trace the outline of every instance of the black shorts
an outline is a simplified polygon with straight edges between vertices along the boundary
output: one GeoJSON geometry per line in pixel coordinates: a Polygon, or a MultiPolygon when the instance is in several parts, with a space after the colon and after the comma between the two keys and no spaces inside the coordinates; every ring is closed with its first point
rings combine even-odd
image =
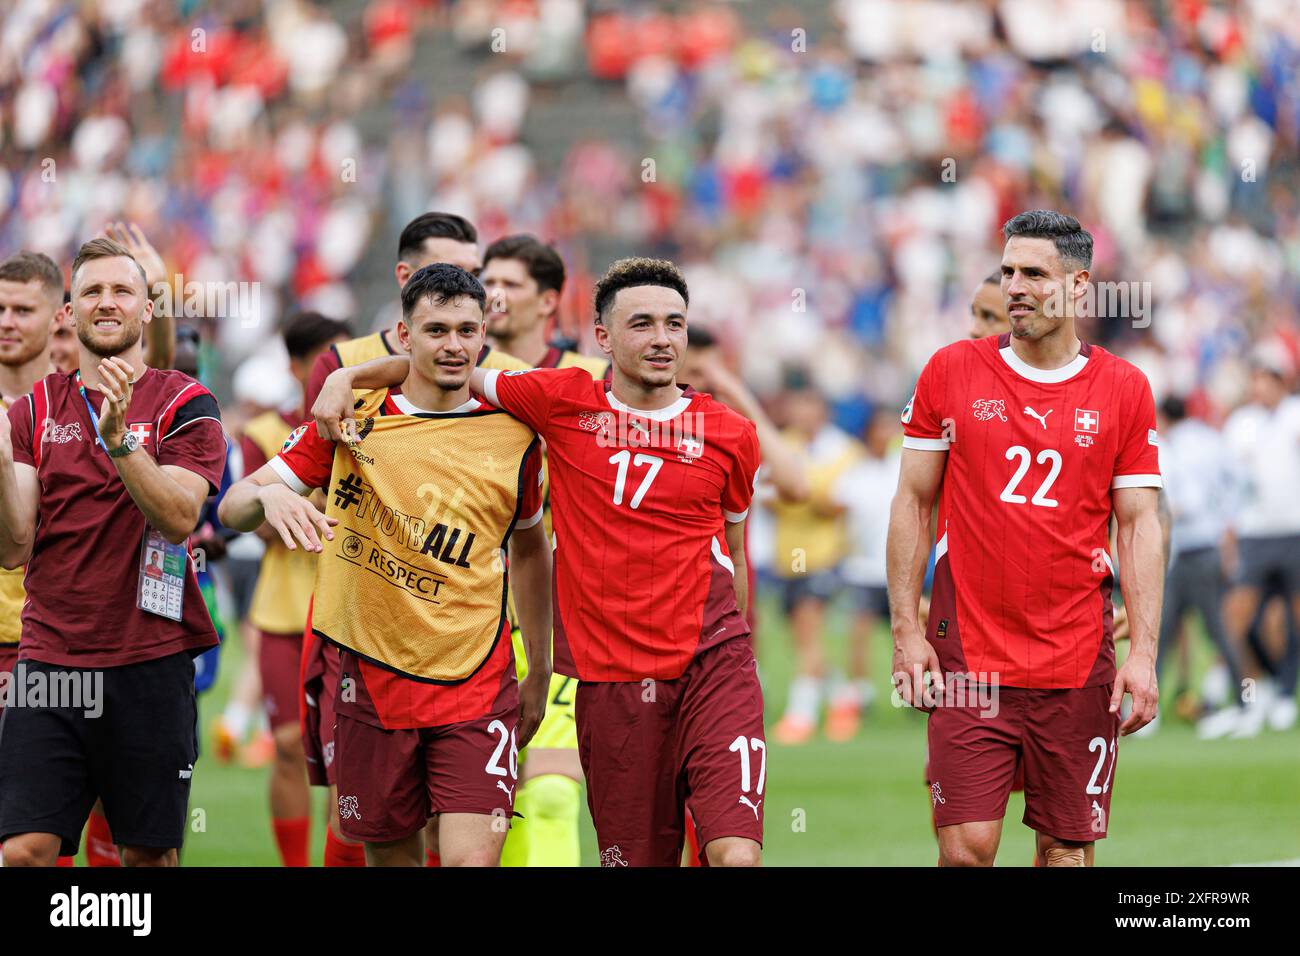
{"type": "MultiPolygon", "coordinates": [[[[0,840],[22,833],[53,833],[62,837],[61,855],[75,855],[83,827],[97,796],[101,798],[110,829],[118,846],[153,848],[180,848],[186,827],[193,766],[197,758],[197,717],[192,656],[186,651],[166,657],[126,666],[97,669],[66,668],[29,660],[20,662],[30,686],[35,672],[53,688],[56,675],[76,675],[86,689],[76,706],[9,706],[0,717],[0,840]]],[[[75,701],[60,699],[50,704],[69,704],[75,701]]]]}
{"type": "Polygon", "coordinates": [[[887,619],[890,617],[888,593],[887,588],[882,585],[868,585],[850,584],[849,589],[854,611],[864,614],[870,614],[887,619]]]}
{"type": "Polygon", "coordinates": [[[1300,593],[1300,536],[1286,535],[1273,537],[1241,537],[1238,543],[1238,553],[1239,557],[1236,584],[1255,588],[1264,589],[1272,580],[1285,598],[1300,593]]]}
{"type": "Polygon", "coordinates": [[[788,616],[796,606],[811,598],[824,604],[833,601],[841,586],[839,576],[834,569],[808,572],[783,580],[782,602],[784,611],[788,616]]]}

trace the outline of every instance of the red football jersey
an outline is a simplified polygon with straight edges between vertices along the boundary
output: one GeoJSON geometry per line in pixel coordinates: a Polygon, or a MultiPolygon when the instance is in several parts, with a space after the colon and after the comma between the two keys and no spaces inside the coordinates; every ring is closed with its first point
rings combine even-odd
{"type": "MultiPolygon", "coordinates": [[[[341,648],[341,675],[356,678],[355,692],[336,701],[337,712],[388,730],[433,727],[476,719],[498,708],[505,695],[514,693],[515,664],[509,624],[503,620],[501,632],[487,660],[469,678],[456,684],[423,681],[341,648]]],[[[269,462],[276,473],[290,488],[301,494],[330,485],[337,444],[319,437],[313,421],[300,425],[286,442],[284,450],[269,462]]],[[[542,521],[542,455],[536,442],[520,464],[519,518],[513,529],[526,529],[542,521]]],[[[465,418],[465,427],[473,428],[475,415],[502,414],[474,398],[454,411],[436,414],[424,413],[412,406],[398,388],[388,389],[381,414],[419,416],[438,419],[465,418]]]]}
{"type": "Polygon", "coordinates": [[[754,425],[707,394],[687,388],[677,403],[654,411],[631,409],[614,398],[609,381],[596,381],[582,368],[487,373],[485,397],[536,430],[546,440],[555,546],[554,664],[556,672],[594,682],[679,678],[698,651],[750,633],[736,605],[732,563],[725,544],[724,521],[743,522],[750,508],[760,456],[754,425]]]}
{"type": "Polygon", "coordinates": [[[927,364],[902,415],[906,448],[947,453],[940,500],[936,565],[927,633],[945,673],[975,673],[980,681],[1023,688],[1075,688],[1111,682],[1115,674],[1111,594],[1116,570],[1107,550],[1113,488],[1160,487],[1154,402],[1148,381],[1136,367],[1096,346],[1084,344],[1077,358],[1058,370],[1040,370],[1017,358],[1007,335],[957,342],[938,351],[927,364]]]}
{"type": "MultiPolygon", "coordinates": [[[[14,461],[35,467],[39,483],[39,505],[32,556],[26,567],[26,601],[22,616],[21,657],[64,667],[115,667],[152,660],[183,651],[197,653],[217,644],[217,637],[191,561],[185,562],[181,620],[177,621],[145,611],[137,603],[141,546],[147,523],[106,452],[100,448],[87,400],[98,415],[104,395],[92,388],[83,399],[74,373],[51,373],[9,410],[14,461]]],[[[204,386],[178,371],[147,368],[135,383],[126,417],[127,428],[141,439],[138,454],[151,454],[161,466],[179,466],[207,480],[211,494],[220,486],[226,458],[226,443],[217,402],[204,386]]]]}

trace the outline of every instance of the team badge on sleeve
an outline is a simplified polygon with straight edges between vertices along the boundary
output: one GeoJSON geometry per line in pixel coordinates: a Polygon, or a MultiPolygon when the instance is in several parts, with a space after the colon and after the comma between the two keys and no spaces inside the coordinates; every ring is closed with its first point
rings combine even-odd
{"type": "Polygon", "coordinates": [[[294,429],[285,441],[281,450],[282,453],[287,452],[294,448],[302,438],[306,432],[308,425],[304,424],[294,429]]]}
{"type": "Polygon", "coordinates": [[[902,424],[909,424],[912,418],[915,399],[915,392],[908,401],[902,412],[900,420],[902,424]]]}
{"type": "Polygon", "coordinates": [[[152,432],[153,426],[151,422],[139,422],[137,423],[131,423],[128,430],[137,437],[141,446],[148,446],[152,432]]]}

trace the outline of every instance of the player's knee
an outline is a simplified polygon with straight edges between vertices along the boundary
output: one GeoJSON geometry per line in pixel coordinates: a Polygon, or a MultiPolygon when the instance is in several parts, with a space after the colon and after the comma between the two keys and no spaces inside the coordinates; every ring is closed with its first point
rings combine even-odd
{"type": "Polygon", "coordinates": [[[1066,845],[1054,843],[1043,848],[1042,854],[1046,867],[1086,867],[1086,853],[1084,845],[1066,845]]]}
{"type": "Polygon", "coordinates": [[[580,814],[581,800],[581,786],[576,780],[560,774],[547,774],[530,779],[524,785],[520,793],[526,792],[529,819],[559,822],[575,821],[580,814]]]}
{"type": "Polygon", "coordinates": [[[705,847],[705,853],[711,867],[757,867],[761,865],[761,850],[758,844],[751,840],[739,839],[725,839],[712,842],[705,847]]]}
{"type": "Polygon", "coordinates": [[[496,867],[500,865],[500,845],[461,848],[450,854],[444,853],[441,858],[442,866],[451,868],[458,867],[496,867]]]}
{"type": "Polygon", "coordinates": [[[123,866],[128,867],[173,867],[178,866],[178,852],[174,849],[170,849],[146,847],[121,847],[123,866]]]}
{"type": "Polygon", "coordinates": [[[42,839],[37,835],[30,835],[14,836],[5,841],[0,851],[5,868],[30,867],[45,867],[54,866],[57,860],[59,846],[57,841],[53,842],[42,839]]]}
{"type": "Polygon", "coordinates": [[[281,762],[290,763],[305,761],[305,754],[300,729],[298,723],[282,724],[273,730],[272,735],[274,743],[276,759],[281,762]]]}
{"type": "Polygon", "coordinates": [[[998,846],[997,840],[985,838],[980,835],[957,840],[944,841],[941,846],[942,866],[947,867],[990,867],[994,865],[998,846]]]}

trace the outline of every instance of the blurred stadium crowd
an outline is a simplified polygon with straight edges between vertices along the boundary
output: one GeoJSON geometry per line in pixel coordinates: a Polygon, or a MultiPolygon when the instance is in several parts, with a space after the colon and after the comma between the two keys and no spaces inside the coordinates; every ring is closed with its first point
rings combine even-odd
{"type": "MultiPolygon", "coordinates": [[[[779,572],[781,521],[812,521],[831,545],[821,560],[832,583],[873,520],[833,493],[844,471],[881,456],[894,432],[869,433],[873,410],[901,407],[923,362],[938,347],[966,333],[971,296],[1000,260],[1000,225],[1022,208],[1055,208],[1076,215],[1095,236],[1094,280],[1145,284],[1148,308],[1093,315],[1087,337],[1133,360],[1150,378],[1158,404],[1208,426],[1195,452],[1166,461],[1175,527],[1213,512],[1219,524],[1183,532],[1192,549],[1217,548],[1223,533],[1300,539],[1300,417],[1293,394],[1300,365],[1300,20],[1289,0],[1127,2],[1120,0],[841,1],[830,4],[520,0],[229,0],[219,3],[149,0],[14,0],[0,24],[0,248],[43,250],[66,267],[77,244],[118,218],[137,222],[184,281],[260,283],[252,315],[196,316],[205,331],[204,375],[223,389],[231,431],[257,409],[299,402],[276,331],[296,309],[343,318],[356,334],[391,325],[395,300],[390,268],[401,225],[428,208],[465,214],[486,243],[509,232],[530,232],[556,245],[570,270],[556,332],[589,345],[590,285],[616,252],[674,258],[690,279],[692,324],[709,329],[732,366],[811,456],[816,516],[782,514],[755,532],[755,559],[779,572]],[[602,132],[573,115],[559,155],[535,148],[528,113],[544,103],[552,116],[593,96],[618,105],[632,122],[602,132]],[[1236,465],[1222,492],[1182,495],[1179,466],[1195,484],[1215,457],[1236,465]],[[444,94],[435,79],[447,63],[471,68],[470,94],[444,94]],[[1248,413],[1224,433],[1220,426],[1242,406],[1248,413]]],[[[1265,619],[1260,660],[1291,704],[1272,721],[1278,729],[1295,723],[1296,615],[1265,619]]],[[[1288,600],[1300,593],[1300,572],[1284,561],[1257,582],[1288,600]]],[[[1228,624],[1235,635],[1255,613],[1237,609],[1228,624]]]]}

